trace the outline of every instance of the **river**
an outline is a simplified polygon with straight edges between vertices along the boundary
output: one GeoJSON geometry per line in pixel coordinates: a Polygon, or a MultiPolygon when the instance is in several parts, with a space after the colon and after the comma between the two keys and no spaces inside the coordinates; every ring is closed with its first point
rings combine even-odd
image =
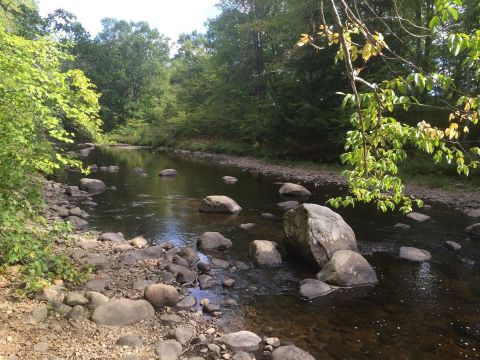
{"type": "MultiPolygon", "coordinates": [[[[317,269],[306,268],[286,255],[284,265],[274,268],[256,268],[231,274],[236,280],[235,288],[222,289],[223,270],[216,270],[215,287],[206,291],[190,290],[199,299],[206,297],[215,301],[224,297],[234,298],[240,305],[235,308],[226,308],[220,322],[225,331],[250,330],[260,335],[277,336],[285,342],[291,342],[308,351],[318,359],[446,359],[478,357],[480,346],[480,286],[479,275],[480,241],[468,240],[463,229],[475,221],[460,212],[442,205],[432,204],[430,209],[420,210],[432,217],[425,223],[414,223],[400,214],[382,214],[367,206],[336,210],[355,231],[360,252],[373,265],[379,280],[378,286],[339,290],[313,301],[302,300],[297,293],[299,280],[314,277],[317,269]],[[400,259],[398,253],[400,246],[413,246],[430,251],[433,258],[430,262],[415,263],[400,259]],[[462,244],[460,253],[449,251],[444,244],[448,239],[462,244]],[[398,230],[393,227],[398,221],[412,225],[409,231],[398,230]]],[[[141,234],[154,243],[168,240],[178,245],[196,246],[197,239],[204,231],[218,231],[233,241],[234,247],[227,252],[202,254],[204,259],[213,256],[231,261],[238,260],[248,262],[248,244],[256,238],[282,242],[282,213],[275,204],[287,200],[278,194],[280,179],[244,172],[237,168],[220,166],[207,161],[172,153],[114,148],[96,148],[85,160],[85,164],[118,165],[120,169],[118,173],[98,172],[89,175],[104,181],[110,189],[95,197],[98,206],[89,209],[91,228],[104,232],[110,231],[123,232],[127,239],[141,234]],[[228,195],[244,208],[237,216],[203,214],[198,211],[200,201],[205,195],[228,195]],[[156,176],[163,168],[176,168],[179,174],[174,178],[163,178],[156,176]],[[226,175],[236,176],[239,181],[233,185],[226,184],[220,179],[226,175]],[[252,222],[258,225],[247,231],[240,229],[238,224],[252,222]],[[142,167],[149,176],[143,178],[132,171],[134,167],[142,167]],[[264,219],[260,215],[265,212],[274,213],[275,219],[264,219]]],[[[334,186],[307,186],[314,193],[308,202],[322,204],[330,197],[342,193],[334,186]]],[[[68,182],[77,184],[81,174],[69,173],[68,182]]]]}

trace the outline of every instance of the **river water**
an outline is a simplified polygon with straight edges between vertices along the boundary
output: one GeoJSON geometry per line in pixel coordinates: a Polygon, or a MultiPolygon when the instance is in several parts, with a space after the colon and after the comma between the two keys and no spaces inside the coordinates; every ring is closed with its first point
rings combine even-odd
{"type": "MultiPolygon", "coordinates": [[[[439,359],[476,358],[480,352],[480,286],[479,275],[480,243],[465,237],[464,228],[474,222],[459,211],[432,203],[431,209],[421,211],[432,217],[426,223],[414,223],[399,214],[381,214],[368,206],[337,210],[352,227],[356,235],[360,251],[376,270],[379,281],[378,286],[339,290],[313,301],[302,300],[297,293],[299,280],[314,277],[317,269],[306,268],[286,255],[284,265],[276,268],[256,268],[227,275],[236,278],[235,288],[223,290],[220,282],[227,274],[216,269],[215,287],[206,291],[190,290],[199,299],[207,297],[215,301],[226,297],[235,299],[241,306],[226,309],[220,323],[225,331],[250,330],[260,335],[277,336],[284,342],[291,342],[308,351],[318,359],[439,359]],[[414,263],[398,258],[399,246],[414,246],[431,251],[433,258],[430,262],[414,263]],[[459,242],[463,247],[459,253],[450,252],[443,244],[448,240],[459,242]],[[401,221],[412,225],[409,231],[395,230],[393,225],[401,221]]],[[[96,196],[94,200],[99,205],[89,210],[91,228],[104,232],[110,231],[123,232],[126,238],[143,235],[154,243],[168,240],[178,245],[196,246],[197,237],[206,231],[218,231],[233,241],[233,248],[223,253],[204,253],[204,258],[216,257],[228,260],[248,262],[248,244],[256,238],[282,242],[282,213],[276,207],[277,202],[286,201],[278,193],[280,179],[243,172],[239,169],[221,166],[202,160],[171,153],[113,148],[97,148],[85,160],[86,164],[117,165],[121,168],[118,173],[98,172],[90,175],[116,188],[96,196]],[[237,216],[203,214],[198,212],[200,200],[206,195],[228,195],[244,208],[237,216]],[[159,178],[156,173],[165,168],[176,168],[179,174],[174,178],[159,178]],[[225,174],[237,177],[239,182],[230,186],[220,180],[225,174]],[[238,224],[252,222],[258,225],[247,231],[240,229],[238,224]],[[142,167],[149,177],[142,177],[133,173],[133,167],[142,167]],[[260,215],[265,212],[273,213],[276,219],[264,219],[260,215]]],[[[329,197],[340,193],[339,189],[332,187],[315,187],[306,185],[314,195],[307,201],[323,205],[329,197]]],[[[68,182],[76,185],[81,174],[69,173],[68,182]]]]}

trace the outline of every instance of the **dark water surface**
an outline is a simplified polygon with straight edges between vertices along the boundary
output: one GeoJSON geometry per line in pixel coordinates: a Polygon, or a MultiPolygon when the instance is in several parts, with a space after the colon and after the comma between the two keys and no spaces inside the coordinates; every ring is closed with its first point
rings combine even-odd
{"type": "MultiPolygon", "coordinates": [[[[338,210],[355,232],[360,250],[377,272],[379,284],[374,287],[340,290],[310,302],[301,299],[298,295],[298,281],[314,276],[317,270],[304,268],[287,257],[285,264],[277,268],[260,268],[228,274],[236,279],[235,288],[223,290],[220,282],[228,275],[219,269],[215,276],[215,287],[209,291],[191,290],[199,298],[208,297],[214,300],[233,297],[241,306],[226,310],[220,322],[226,330],[250,330],[260,335],[277,336],[283,341],[290,341],[308,351],[318,359],[444,359],[477,358],[480,350],[480,284],[479,277],[480,243],[466,238],[463,229],[474,221],[453,209],[433,204],[431,210],[421,210],[432,217],[426,223],[414,223],[398,214],[379,214],[373,208],[362,207],[338,210]],[[433,258],[430,262],[416,263],[398,259],[399,246],[414,246],[431,251],[433,258]],[[450,251],[443,245],[446,240],[458,241],[463,247],[459,254],[450,251]],[[411,224],[411,230],[397,231],[392,226],[399,221],[411,224]]],[[[219,166],[205,161],[172,154],[110,148],[102,148],[94,150],[86,160],[87,164],[121,166],[118,173],[97,172],[89,176],[101,179],[108,185],[117,187],[94,197],[99,206],[89,210],[91,227],[103,231],[123,232],[126,238],[142,235],[154,242],[169,240],[178,245],[195,246],[198,236],[207,231],[219,231],[234,242],[233,248],[226,252],[204,254],[230,260],[248,261],[248,244],[256,238],[282,242],[282,213],[276,207],[276,203],[286,200],[278,194],[278,179],[246,173],[238,169],[219,166]],[[228,195],[244,208],[237,216],[199,214],[198,209],[201,198],[215,194],[228,195]],[[172,179],[161,178],[156,175],[163,168],[176,168],[179,175],[172,179]],[[234,185],[223,184],[221,177],[225,175],[235,176],[240,180],[234,185]],[[258,225],[248,231],[237,228],[240,223],[253,222],[258,225]],[[142,177],[132,172],[133,167],[142,167],[150,176],[142,177]],[[275,219],[269,220],[259,217],[265,211],[276,215],[275,219]]],[[[328,197],[339,193],[338,188],[306,186],[314,193],[309,202],[323,204],[328,197]]],[[[76,184],[81,175],[73,173],[68,176],[71,183],[76,184]]]]}

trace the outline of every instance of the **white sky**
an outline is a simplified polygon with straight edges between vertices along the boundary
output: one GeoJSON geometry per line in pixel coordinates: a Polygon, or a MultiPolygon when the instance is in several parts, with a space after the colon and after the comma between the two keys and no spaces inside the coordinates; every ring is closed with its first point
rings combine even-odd
{"type": "Polygon", "coordinates": [[[215,17],[219,13],[215,6],[217,0],[104,0],[37,0],[41,16],[45,16],[56,9],[62,8],[76,15],[78,20],[93,37],[101,30],[100,20],[107,17],[130,21],[147,21],[151,27],[156,28],[172,40],[176,41],[179,34],[194,31],[205,32],[204,24],[207,19],[215,17]]]}

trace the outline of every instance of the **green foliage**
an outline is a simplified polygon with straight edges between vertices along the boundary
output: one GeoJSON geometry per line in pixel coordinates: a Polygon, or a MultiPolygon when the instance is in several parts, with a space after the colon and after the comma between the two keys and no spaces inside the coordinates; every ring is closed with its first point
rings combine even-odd
{"type": "Polygon", "coordinates": [[[64,63],[73,61],[71,57],[60,44],[47,38],[39,38],[32,40],[7,32],[4,27],[0,25],[0,135],[0,227],[0,263],[6,265],[20,264],[26,292],[34,291],[46,281],[59,277],[72,281],[76,279],[76,272],[70,263],[65,258],[54,256],[52,251],[52,237],[59,231],[58,227],[49,232],[44,230],[45,224],[38,214],[42,206],[41,183],[37,178],[37,174],[50,174],[62,166],[81,167],[80,162],[67,156],[61,149],[61,144],[72,143],[74,135],[71,128],[93,139],[97,137],[101,123],[98,117],[98,95],[93,91],[93,86],[79,69],[62,70],[64,63]]]}

